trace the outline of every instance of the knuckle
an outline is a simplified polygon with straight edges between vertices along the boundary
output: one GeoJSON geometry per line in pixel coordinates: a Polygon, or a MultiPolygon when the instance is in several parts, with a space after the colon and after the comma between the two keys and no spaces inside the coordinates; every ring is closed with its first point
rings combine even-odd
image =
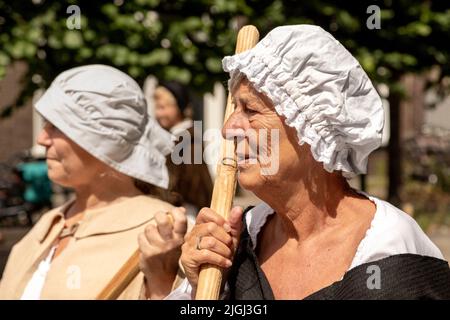
{"type": "Polygon", "coordinates": [[[148,228],[150,229],[146,229],[144,233],[144,237],[148,240],[153,239],[154,235],[156,234],[156,230],[152,228],[148,228]]]}
{"type": "Polygon", "coordinates": [[[207,230],[210,234],[214,233],[217,229],[218,225],[213,222],[211,222],[207,224],[207,230]]]}
{"type": "Polygon", "coordinates": [[[168,219],[159,219],[161,220],[157,220],[157,222],[158,226],[162,227],[166,227],[170,225],[170,223],[168,219]]]}
{"type": "Polygon", "coordinates": [[[234,244],[233,242],[233,238],[230,236],[228,236],[226,241],[227,245],[229,248],[233,248],[234,244]]]}
{"type": "Polygon", "coordinates": [[[211,249],[215,247],[215,242],[214,238],[206,238],[201,240],[204,240],[205,244],[204,244],[206,248],[210,248],[211,249]]]}
{"type": "Polygon", "coordinates": [[[201,220],[206,218],[208,215],[210,209],[207,207],[203,207],[199,212],[197,218],[197,220],[201,220]]]}
{"type": "Polygon", "coordinates": [[[178,219],[181,224],[186,225],[187,223],[187,218],[185,214],[181,215],[183,216],[179,216],[181,217],[178,219]]]}
{"type": "Polygon", "coordinates": [[[144,232],[150,232],[154,230],[154,225],[150,223],[150,224],[147,225],[144,230],[146,231],[144,232]]]}
{"type": "Polygon", "coordinates": [[[177,207],[173,209],[172,212],[174,214],[178,217],[184,217],[186,216],[186,212],[184,208],[180,207],[177,207]]]}
{"type": "Polygon", "coordinates": [[[202,251],[201,249],[199,253],[200,255],[203,260],[207,260],[209,256],[209,251],[204,249],[202,251]]]}
{"type": "Polygon", "coordinates": [[[220,257],[219,260],[219,264],[223,266],[227,265],[226,264],[226,258],[222,257],[220,257]]]}

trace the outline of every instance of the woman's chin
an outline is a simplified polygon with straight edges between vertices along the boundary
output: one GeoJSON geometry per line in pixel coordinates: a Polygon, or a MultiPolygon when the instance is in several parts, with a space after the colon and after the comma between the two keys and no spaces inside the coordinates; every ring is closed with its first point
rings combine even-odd
{"type": "Polygon", "coordinates": [[[71,187],[69,181],[66,176],[56,172],[58,170],[49,170],[48,173],[48,177],[52,182],[61,186],[70,188],[71,187]]]}
{"type": "Polygon", "coordinates": [[[260,167],[257,165],[247,165],[243,166],[239,166],[239,168],[238,181],[241,187],[247,190],[251,191],[258,188],[263,182],[261,178],[260,167]]]}

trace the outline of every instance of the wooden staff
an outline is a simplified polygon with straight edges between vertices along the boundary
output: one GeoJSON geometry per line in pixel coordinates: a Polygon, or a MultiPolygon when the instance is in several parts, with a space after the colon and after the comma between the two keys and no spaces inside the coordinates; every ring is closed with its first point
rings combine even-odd
{"type": "Polygon", "coordinates": [[[140,256],[140,250],[136,250],[132,255],[126,262],[119,270],[105,287],[96,298],[98,300],[113,300],[117,299],[120,295],[138,274],[140,270],[139,266],[140,256]]]}
{"type": "MultiPolygon", "coordinates": [[[[138,248],[119,270],[101,292],[97,295],[96,300],[113,300],[117,299],[120,295],[127,287],[138,274],[140,271],[139,265],[140,259],[140,251],[138,248]]],[[[169,212],[168,217],[172,224],[174,223],[173,217],[169,212]]]]}
{"type": "MultiPolygon", "coordinates": [[[[222,139],[221,154],[221,160],[217,167],[217,172],[211,204],[211,208],[227,219],[231,208],[235,190],[236,182],[237,164],[235,152],[235,145],[234,141],[222,139]]],[[[140,251],[136,250],[105,287],[96,298],[99,300],[113,300],[118,298],[139,272],[140,251]]],[[[219,296],[222,276],[222,269],[209,265],[204,265],[201,270],[196,295],[196,300],[217,300],[219,296]]],[[[259,39],[259,34],[257,30],[254,26],[249,25],[242,27],[238,34],[236,48],[236,53],[240,53],[249,49],[255,46],[259,39]]],[[[224,120],[224,124],[235,109],[231,101],[231,96],[229,93],[227,101],[227,105],[224,120]]],[[[170,214],[169,217],[173,224],[173,219],[170,214]]]]}
{"type": "MultiPolygon", "coordinates": [[[[235,141],[232,140],[222,139],[221,152],[221,156],[217,168],[211,204],[211,208],[227,220],[230,212],[235,191],[236,183],[237,164],[235,150],[235,141]]],[[[207,264],[201,267],[196,294],[196,300],[217,300],[219,297],[222,278],[222,271],[220,267],[207,264]]],[[[241,28],[237,36],[236,53],[240,53],[254,47],[259,39],[259,34],[257,28],[251,25],[248,25],[241,28]]],[[[231,95],[229,92],[228,97],[224,121],[224,125],[234,110],[234,106],[231,99],[231,95]]]]}

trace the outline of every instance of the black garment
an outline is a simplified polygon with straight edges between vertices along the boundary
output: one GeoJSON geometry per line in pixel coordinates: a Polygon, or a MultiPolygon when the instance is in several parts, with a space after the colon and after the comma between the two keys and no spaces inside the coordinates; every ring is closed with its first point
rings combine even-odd
{"type": "MultiPolygon", "coordinates": [[[[347,272],[341,280],[312,294],[304,299],[325,300],[360,299],[450,299],[450,271],[448,262],[440,259],[413,254],[399,254],[358,266],[347,272]],[[380,275],[379,289],[374,288],[371,276],[376,272],[380,275]],[[371,266],[378,266],[374,272],[371,266]]],[[[245,225],[228,279],[231,300],[270,300],[274,298],[270,285],[261,268],[254,250],[251,238],[245,225]]]]}

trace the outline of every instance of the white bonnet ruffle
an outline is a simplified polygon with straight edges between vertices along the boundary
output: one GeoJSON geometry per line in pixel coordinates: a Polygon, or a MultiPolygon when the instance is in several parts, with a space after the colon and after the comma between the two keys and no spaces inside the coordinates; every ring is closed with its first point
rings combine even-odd
{"type": "Polygon", "coordinates": [[[71,69],[62,73],[53,81],[51,85],[35,106],[36,110],[45,118],[72,140],[95,157],[122,173],[163,188],[167,188],[169,179],[165,156],[173,150],[173,136],[159,126],[157,122],[149,116],[145,99],[142,91],[137,83],[130,77],[124,73],[112,67],[104,65],[88,65],[71,69]]]}
{"type": "Polygon", "coordinates": [[[347,179],[357,174],[366,173],[368,155],[381,144],[381,139],[384,122],[384,114],[381,100],[368,77],[356,59],[335,39],[320,27],[311,25],[294,25],[275,28],[252,49],[223,59],[223,69],[231,74],[229,85],[231,89],[243,74],[258,91],[265,94],[273,103],[278,114],[285,117],[286,124],[297,129],[299,144],[308,143],[315,160],[323,163],[325,169],[329,172],[340,169],[347,179]]]}

